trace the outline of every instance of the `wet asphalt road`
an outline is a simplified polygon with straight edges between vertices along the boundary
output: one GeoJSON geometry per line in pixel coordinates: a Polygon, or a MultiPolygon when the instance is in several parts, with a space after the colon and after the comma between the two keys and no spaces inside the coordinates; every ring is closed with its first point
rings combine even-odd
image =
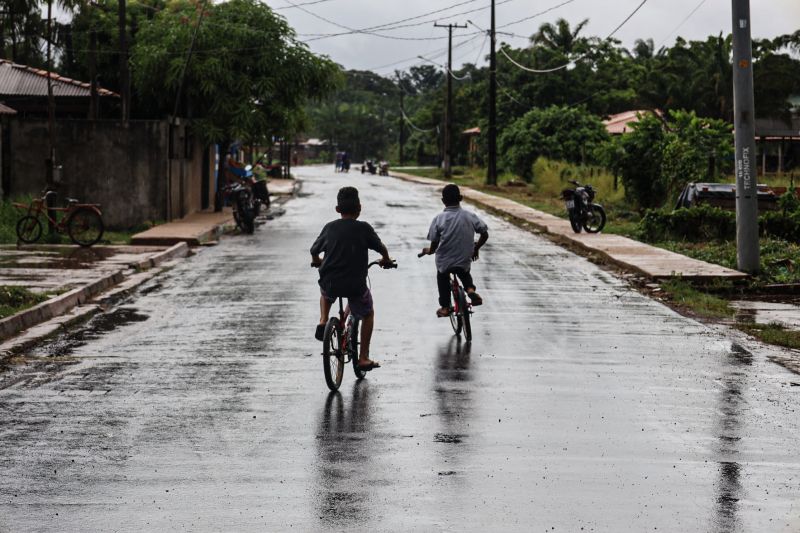
{"type": "Polygon", "coordinates": [[[93,321],[91,327],[52,342],[0,375],[0,531],[630,531],[797,532],[800,522],[800,377],[768,361],[772,349],[739,344],[642,296],[591,263],[485,213],[492,236],[473,272],[486,302],[475,314],[472,346],[455,341],[447,321],[437,319],[433,258],[417,259],[429,222],[441,206],[432,189],[385,178],[335,175],[326,169],[300,168],[305,195],[286,204],[286,214],[249,236],[234,236],[184,262],[148,286],[135,299],[93,321]],[[308,248],[323,224],[334,217],[335,191],[346,183],[360,187],[365,219],[373,224],[401,266],[397,271],[371,271],[377,313],[373,354],[384,366],[357,383],[349,368],[339,394],[327,393],[317,343],[312,336],[317,314],[316,272],[308,267],[308,248]]]}

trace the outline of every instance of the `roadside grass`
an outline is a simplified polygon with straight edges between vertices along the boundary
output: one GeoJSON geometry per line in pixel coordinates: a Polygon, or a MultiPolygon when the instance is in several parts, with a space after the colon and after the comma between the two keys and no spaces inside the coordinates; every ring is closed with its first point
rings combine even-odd
{"type": "Polygon", "coordinates": [[[695,287],[686,280],[677,277],[663,281],[660,286],[669,300],[676,305],[682,308],[687,309],[696,315],[707,318],[728,318],[734,316],[734,310],[725,299],[703,291],[695,287]]]}
{"type": "Polygon", "coordinates": [[[786,329],[783,325],[776,323],[768,324],[737,324],[737,328],[766,343],[780,346],[792,349],[800,349],[800,331],[786,329]]]}
{"type": "Polygon", "coordinates": [[[50,295],[34,293],[23,287],[15,286],[6,286],[4,285],[0,287],[0,318],[5,318],[25,309],[32,307],[48,299],[50,295]]]}

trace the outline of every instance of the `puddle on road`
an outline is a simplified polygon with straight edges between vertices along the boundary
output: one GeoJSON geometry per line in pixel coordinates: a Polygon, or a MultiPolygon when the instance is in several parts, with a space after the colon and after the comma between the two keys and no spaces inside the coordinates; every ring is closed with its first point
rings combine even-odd
{"type": "Polygon", "coordinates": [[[436,433],[434,437],[434,442],[441,443],[456,444],[461,443],[464,436],[456,434],[436,433]]]}
{"type": "Polygon", "coordinates": [[[10,256],[4,256],[0,253],[0,268],[49,269],[90,269],[96,264],[116,255],[117,251],[112,248],[100,247],[90,248],[69,248],[59,249],[55,252],[50,251],[30,250],[23,254],[16,253],[10,256]]]}
{"type": "Polygon", "coordinates": [[[51,342],[44,344],[36,352],[42,352],[50,356],[55,356],[59,357],[72,354],[78,348],[101,337],[105,334],[125,325],[147,320],[150,316],[139,313],[135,308],[128,308],[122,307],[107,313],[103,313],[96,316],[78,330],[61,335],[51,342]]]}

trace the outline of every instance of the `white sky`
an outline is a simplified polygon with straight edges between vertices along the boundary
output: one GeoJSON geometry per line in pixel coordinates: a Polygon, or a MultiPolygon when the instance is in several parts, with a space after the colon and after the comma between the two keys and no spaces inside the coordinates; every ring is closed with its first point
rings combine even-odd
{"type": "MultiPolygon", "coordinates": [[[[347,31],[335,25],[359,29],[376,26],[424,14],[456,4],[462,4],[450,10],[405,22],[416,26],[382,32],[387,35],[438,40],[396,40],[361,34],[344,35],[309,42],[310,48],[317,53],[326,54],[346,68],[372,70],[384,75],[422,62],[417,56],[422,55],[441,63],[446,60],[447,30],[433,27],[433,20],[454,23],[465,23],[470,20],[483,29],[489,26],[489,0],[267,0],[268,5],[286,17],[304,41],[312,38],[309,34],[327,34],[347,31]],[[479,8],[485,9],[455,17],[451,15],[479,8]],[[303,9],[331,21],[327,22],[306,13],[303,9]],[[290,8],[290,4],[307,4],[299,8],[290,8]]],[[[731,28],[731,0],[648,0],[641,9],[615,36],[629,48],[637,38],[652,38],[656,44],[672,44],[677,34],[689,39],[703,39],[712,34],[729,33],[731,28]],[[687,20],[690,13],[699,6],[698,10],[687,20]]],[[[563,17],[574,25],[586,18],[590,19],[583,35],[606,36],[634,10],[641,0],[573,0],[567,4],[530,20],[498,30],[529,37],[543,22],[552,22],[563,17]]],[[[753,37],[770,38],[800,29],[800,0],[751,0],[753,37]]],[[[497,28],[559,5],[566,0],[497,0],[497,28]]],[[[468,35],[479,31],[474,26],[454,32],[454,43],[473,38],[454,50],[454,64],[473,62],[487,54],[484,35],[468,35]]],[[[520,46],[525,45],[525,38],[499,35],[498,39],[520,46]]]]}

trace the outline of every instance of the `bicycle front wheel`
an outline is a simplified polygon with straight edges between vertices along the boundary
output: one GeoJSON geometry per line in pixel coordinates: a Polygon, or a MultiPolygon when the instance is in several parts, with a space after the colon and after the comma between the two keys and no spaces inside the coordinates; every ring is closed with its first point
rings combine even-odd
{"type": "Polygon", "coordinates": [[[67,226],[69,236],[74,243],[84,247],[88,247],[94,245],[102,238],[104,231],[104,224],[100,215],[96,210],[86,207],[80,207],[71,214],[67,226]]]}
{"type": "Polygon", "coordinates": [[[332,317],[327,324],[325,330],[323,340],[323,366],[326,383],[330,390],[337,391],[342,382],[344,365],[344,355],[342,351],[342,340],[340,331],[338,318],[332,317]]]}
{"type": "Polygon", "coordinates": [[[42,232],[42,226],[38,218],[31,215],[27,215],[19,219],[16,226],[16,233],[19,240],[24,243],[29,244],[37,242],[41,236],[42,232]]]}

